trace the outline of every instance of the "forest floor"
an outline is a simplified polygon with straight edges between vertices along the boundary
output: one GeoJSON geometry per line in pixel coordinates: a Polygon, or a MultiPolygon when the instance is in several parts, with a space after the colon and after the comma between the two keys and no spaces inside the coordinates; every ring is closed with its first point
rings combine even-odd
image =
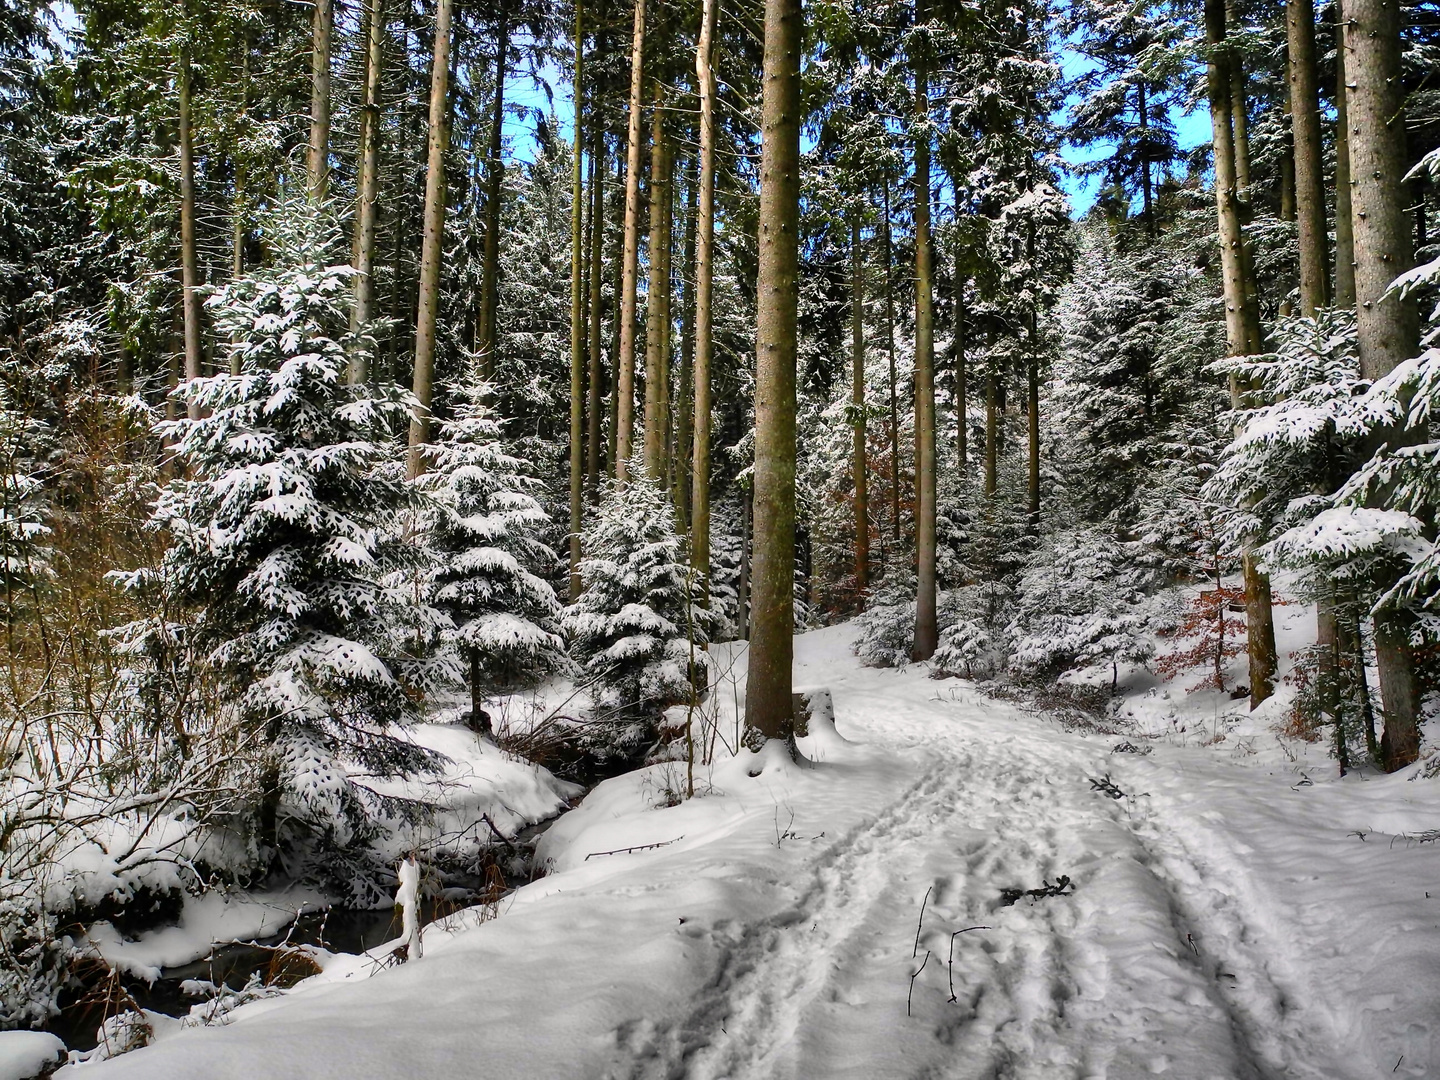
{"type": "Polygon", "coordinates": [[[684,764],[655,766],[602,783],[543,838],[539,855],[552,872],[515,893],[489,922],[464,913],[426,929],[423,959],[385,967],[382,953],[331,958],[324,972],[282,996],[240,1007],[222,1027],[161,1027],[155,1046],[60,1074],[105,1077],[505,1078],[984,1077],[1348,1078],[1440,1075],[1440,842],[1440,781],[1334,771],[1154,737],[1128,753],[1125,738],[1070,729],[984,695],[963,680],[930,680],[922,665],[899,671],[863,668],[848,648],[854,630],[841,625],[797,638],[796,685],[832,691],[838,737],[823,728],[804,742],[810,766],[769,765],[753,778],[739,759],[696,771],[698,797],[667,807],[684,776],[684,764]]]}

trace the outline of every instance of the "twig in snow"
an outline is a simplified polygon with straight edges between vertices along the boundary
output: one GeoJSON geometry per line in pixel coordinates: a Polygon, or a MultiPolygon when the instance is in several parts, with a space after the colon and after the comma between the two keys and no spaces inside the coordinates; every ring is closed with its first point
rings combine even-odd
{"type": "Polygon", "coordinates": [[[918,921],[914,947],[912,951],[912,959],[918,954],[918,949],[923,923],[923,915],[929,896],[933,890],[933,885],[928,888],[924,898],[922,900],[922,904],[918,921]]]}
{"type": "Polygon", "coordinates": [[[910,979],[910,987],[907,996],[907,1017],[911,1016],[911,1005],[913,997],[913,987],[915,981],[928,963],[931,953],[927,949],[927,954],[919,968],[913,973],[910,979]]]}
{"type": "Polygon", "coordinates": [[[1021,899],[1029,896],[1032,900],[1071,895],[1073,888],[1071,879],[1065,875],[1060,875],[1055,884],[1049,883],[1048,879],[1044,879],[1040,888],[1030,889],[1002,888],[1001,893],[1002,906],[1012,906],[1021,899]]]}
{"type": "Polygon", "coordinates": [[[617,849],[586,854],[586,861],[593,857],[605,856],[620,853],[628,853],[659,848],[672,844],[685,837],[682,835],[667,841],[633,846],[617,849]]]}
{"type": "Polygon", "coordinates": [[[779,805],[775,809],[774,821],[777,849],[781,846],[783,839],[799,839],[799,835],[792,830],[795,814],[793,808],[789,808],[789,819],[783,833],[778,824],[778,817],[779,805]]]}
{"type": "Polygon", "coordinates": [[[955,938],[959,935],[973,930],[992,929],[988,926],[973,926],[952,932],[950,939],[949,957],[947,962],[950,996],[947,1000],[950,1004],[958,1001],[953,984],[953,954],[955,938]]]}
{"type": "Polygon", "coordinates": [[[517,847],[511,840],[504,836],[487,813],[485,813],[480,816],[484,822],[498,840],[509,847],[513,850],[517,847]]]}

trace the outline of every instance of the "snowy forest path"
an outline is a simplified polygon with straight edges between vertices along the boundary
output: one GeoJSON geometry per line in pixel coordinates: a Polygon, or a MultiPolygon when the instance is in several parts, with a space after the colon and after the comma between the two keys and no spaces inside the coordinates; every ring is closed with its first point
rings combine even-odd
{"type": "Polygon", "coordinates": [[[808,682],[832,688],[840,730],[859,742],[910,757],[918,766],[890,803],[814,855],[793,903],[769,918],[740,928],[703,991],[668,1021],[621,1040],[628,1052],[605,1074],[612,1077],[719,1078],[826,1077],[1042,1078],[1158,1075],[1276,1080],[1361,1076],[1305,1007],[1301,979],[1228,891],[1244,867],[1214,863],[1223,843],[1184,841],[1207,827],[1154,811],[1150,797],[1135,791],[1114,799],[1094,783],[1124,770],[1108,746],[1056,730],[959,683],[921,681],[848,665],[814,671],[808,682]],[[1057,886],[1068,877],[1063,894],[1007,901],[1014,892],[1057,886]]]}

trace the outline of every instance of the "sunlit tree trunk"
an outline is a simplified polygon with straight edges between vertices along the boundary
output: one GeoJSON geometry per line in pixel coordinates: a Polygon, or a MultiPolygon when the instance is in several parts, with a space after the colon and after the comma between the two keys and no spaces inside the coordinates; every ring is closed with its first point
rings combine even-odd
{"type": "Polygon", "coordinates": [[[503,140],[505,86],[509,48],[509,12],[507,0],[500,0],[500,20],[496,56],[493,110],[486,161],[485,234],[482,258],[479,339],[478,343],[479,365],[482,378],[494,379],[498,342],[498,288],[499,254],[504,173],[503,140]]]}
{"type": "MultiPolygon", "coordinates": [[[[934,356],[933,339],[933,256],[930,234],[930,152],[928,84],[928,43],[920,42],[915,61],[915,102],[917,133],[914,151],[915,187],[916,329],[915,355],[916,495],[917,593],[913,651],[915,660],[929,660],[938,644],[936,563],[936,504],[934,356]]],[[[926,14],[922,0],[917,10],[917,21],[924,22],[926,14]]]]}
{"type": "Polygon", "coordinates": [[[583,170],[584,148],[582,119],[584,111],[583,82],[584,54],[583,25],[584,5],[582,0],[575,2],[573,93],[574,111],[573,126],[571,234],[570,407],[570,497],[569,594],[572,602],[579,597],[582,587],[580,569],[584,482],[584,420],[586,359],[585,282],[583,211],[583,170]]]}
{"type": "Polygon", "coordinates": [[[451,22],[451,0],[437,0],[435,39],[431,84],[425,204],[417,315],[413,393],[418,403],[410,425],[407,473],[412,478],[424,471],[425,465],[423,448],[430,440],[432,390],[446,193],[445,178],[445,158],[448,140],[448,89],[451,22]]]}
{"type": "MultiPolygon", "coordinates": [[[[357,333],[373,319],[375,296],[375,263],[377,236],[381,116],[380,94],[383,70],[384,0],[370,0],[364,99],[361,116],[355,236],[355,291],[351,328],[357,333]]],[[[368,378],[368,357],[364,349],[356,348],[350,358],[348,379],[351,384],[364,384],[368,378]]]]}
{"type": "MultiPolygon", "coordinates": [[[[190,68],[189,31],[188,19],[183,34],[178,77],[179,121],[181,259],[184,357],[184,376],[187,380],[200,377],[202,356],[201,335],[201,306],[196,229],[196,212],[192,115],[192,80],[190,68]]],[[[188,404],[188,417],[193,420],[200,418],[199,404],[193,401],[188,404]]]]}
{"type": "Polygon", "coordinates": [[[315,0],[312,21],[312,94],[310,139],[308,153],[308,189],[310,197],[317,202],[325,200],[328,192],[329,164],[329,138],[331,122],[330,84],[331,80],[331,41],[333,26],[333,0],[315,0]]]}
{"type": "Polygon", "coordinates": [[[625,210],[617,388],[616,418],[615,477],[622,482],[628,479],[630,458],[633,450],[635,351],[638,267],[640,175],[642,144],[642,98],[644,75],[645,0],[635,0],[629,104],[625,210]]]}
{"type": "Polygon", "coordinates": [[[1350,309],[1355,307],[1355,279],[1348,107],[1349,92],[1346,73],[1346,47],[1344,41],[1344,0],[1335,0],[1336,26],[1336,79],[1335,96],[1336,108],[1334,185],[1335,191],[1335,256],[1334,303],[1337,308],[1350,309]]]}
{"type": "Polygon", "coordinates": [[[649,193],[650,222],[648,251],[649,263],[647,301],[644,415],[644,456],[646,473],[653,482],[665,486],[667,480],[666,457],[666,422],[669,355],[666,349],[670,284],[669,273],[669,149],[664,120],[665,112],[661,80],[654,80],[654,96],[652,105],[651,158],[649,193]]]}
{"type": "Polygon", "coordinates": [[[603,358],[601,345],[603,316],[603,258],[605,205],[604,198],[604,178],[607,170],[603,121],[598,113],[598,96],[597,92],[597,114],[591,118],[595,128],[592,153],[591,211],[589,283],[588,369],[587,452],[586,485],[592,501],[598,501],[601,463],[603,358]]]}
{"type": "Polygon", "coordinates": [[[696,68],[700,107],[699,130],[699,185],[697,195],[694,391],[693,484],[691,527],[691,563],[706,582],[707,598],[710,567],[710,491],[711,371],[713,352],[713,318],[712,313],[714,241],[715,131],[714,108],[716,81],[712,65],[713,43],[720,0],[703,0],[701,27],[696,53],[696,68]]]}
{"type": "Polygon", "coordinates": [[[869,587],[869,519],[867,481],[867,435],[865,377],[864,286],[860,220],[857,214],[851,221],[851,298],[852,391],[851,398],[853,431],[852,454],[852,472],[854,484],[854,525],[855,529],[854,572],[857,592],[863,596],[869,587]]]}
{"type": "Polygon", "coordinates": [[[1297,208],[1300,314],[1309,317],[1328,303],[1327,238],[1317,71],[1316,67],[1313,0],[1288,0],[1286,7],[1288,52],[1288,74],[1291,108],[1297,208]]]}
{"type": "Polygon", "coordinates": [[[794,623],[796,382],[800,165],[802,10],[800,0],[766,0],[765,19],[760,187],[755,414],[753,609],[746,703],[746,742],[755,750],[768,739],[793,740],[792,669],[794,623]]]}
{"type": "Polygon", "coordinates": [[[678,527],[681,534],[688,534],[691,499],[692,473],[694,360],[694,292],[696,245],[696,220],[698,188],[693,170],[687,167],[683,258],[681,276],[682,292],[680,381],[675,397],[675,439],[670,457],[674,478],[674,495],[678,527]]]}

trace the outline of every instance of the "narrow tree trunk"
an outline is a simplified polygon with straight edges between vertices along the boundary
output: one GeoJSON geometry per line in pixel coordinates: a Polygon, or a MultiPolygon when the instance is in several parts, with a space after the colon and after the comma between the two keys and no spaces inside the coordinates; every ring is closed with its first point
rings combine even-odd
{"type": "Polygon", "coordinates": [[[1300,313],[1309,318],[1328,303],[1327,238],[1314,25],[1313,0],[1288,0],[1286,7],[1288,51],[1288,71],[1296,187],[1300,297],[1300,313]]]}
{"type": "Polygon", "coordinates": [[[485,237],[482,258],[480,329],[478,348],[480,373],[488,381],[495,377],[498,339],[498,269],[504,170],[502,153],[504,116],[505,84],[509,47],[509,10],[507,0],[501,0],[495,74],[495,94],[487,157],[485,215],[485,237]]]}
{"type": "Polygon", "coordinates": [[[889,176],[887,171],[883,187],[884,231],[884,279],[887,337],[889,390],[889,424],[891,472],[891,526],[893,538],[898,546],[901,537],[900,514],[900,472],[898,426],[899,422],[895,344],[895,327],[893,287],[893,257],[889,187],[889,176]]]}
{"type": "Polygon", "coordinates": [[[851,221],[851,283],[852,393],[851,397],[853,430],[852,469],[854,484],[854,524],[855,528],[854,571],[857,592],[863,597],[869,586],[869,522],[867,480],[867,433],[865,379],[864,288],[860,219],[857,214],[851,221]]]}
{"type": "Polygon", "coordinates": [[[752,526],[752,501],[751,492],[747,489],[741,491],[741,553],[737,587],[737,633],[740,640],[748,641],[750,637],[750,590],[749,586],[750,578],[752,526]]]}
{"type": "MultiPolygon", "coordinates": [[[[201,376],[201,307],[196,228],[196,208],[192,119],[192,86],[187,26],[181,50],[179,70],[179,119],[181,262],[184,354],[184,375],[187,380],[201,376]]],[[[193,401],[188,404],[188,417],[193,420],[200,419],[199,404],[193,401]]]]}
{"type": "Polygon", "coordinates": [[[1336,83],[1335,94],[1336,108],[1335,151],[1336,163],[1334,175],[1335,195],[1335,255],[1334,300],[1336,308],[1353,309],[1356,303],[1351,171],[1350,167],[1347,71],[1343,0],[1335,0],[1336,20],[1336,83]]]}
{"type": "Polygon", "coordinates": [[[1154,217],[1152,185],[1150,167],[1148,137],[1148,105],[1145,85],[1142,78],[1136,82],[1138,122],[1142,135],[1141,170],[1142,192],[1142,209],[1147,235],[1154,237],[1156,233],[1154,217]]]}
{"type": "MultiPolygon", "coordinates": [[[[379,150],[381,123],[380,95],[383,70],[384,0],[370,0],[367,58],[365,72],[364,100],[361,117],[355,236],[355,291],[351,328],[357,333],[367,326],[373,317],[376,290],[375,279],[380,161],[379,150]]],[[[352,385],[364,384],[368,378],[368,350],[357,345],[349,361],[348,380],[352,385]]]]}
{"type": "Polygon", "coordinates": [[[955,387],[955,401],[958,467],[963,476],[968,467],[968,427],[967,408],[968,386],[964,333],[965,329],[965,282],[961,267],[962,255],[958,242],[956,248],[955,279],[954,371],[955,387]]]}
{"type": "Polygon", "coordinates": [[[986,427],[984,493],[987,499],[993,499],[997,492],[998,440],[998,395],[997,378],[993,365],[993,357],[987,361],[986,382],[986,427]]]}
{"type": "Polygon", "coordinates": [[[800,0],[766,0],[764,48],[757,308],[756,418],[754,479],[755,545],[752,588],[754,608],[746,699],[746,742],[756,751],[767,739],[793,740],[792,670],[795,539],[795,438],[800,160],[802,10],[800,0]]]}
{"type": "MultiPolygon", "coordinates": [[[[232,210],[231,279],[236,281],[243,275],[245,247],[247,234],[246,219],[246,171],[237,148],[235,167],[235,187],[232,210]]],[[[241,105],[240,126],[244,128],[248,106],[250,44],[248,32],[241,35],[241,63],[240,67],[241,105]]],[[[242,362],[239,353],[233,353],[230,360],[230,374],[239,375],[242,369],[242,362]]],[[[122,365],[128,365],[127,352],[121,349],[122,365]]],[[[122,378],[122,393],[129,380],[127,376],[122,378]]]]}
{"type": "MultiPolygon", "coordinates": [[[[1238,195],[1242,202],[1249,202],[1251,178],[1248,132],[1248,110],[1246,102],[1246,77],[1243,59],[1237,49],[1227,49],[1229,111],[1233,125],[1232,154],[1238,195]]],[[[1231,32],[1238,30],[1240,24],[1237,0],[1224,0],[1222,12],[1227,30],[1231,32]]]]}
{"type": "Polygon", "coordinates": [[[595,111],[592,121],[595,127],[591,158],[592,162],[589,290],[588,365],[589,402],[588,409],[586,486],[592,502],[598,502],[601,461],[603,360],[602,351],[604,211],[604,178],[606,171],[604,127],[599,110],[599,96],[597,91],[595,111]]]}
{"type": "MultiPolygon", "coordinates": [[[[606,476],[612,479],[619,479],[617,439],[619,428],[619,362],[622,320],[619,311],[612,311],[610,345],[610,364],[608,388],[606,451],[606,476]]],[[[616,277],[612,283],[612,293],[618,310],[623,291],[624,262],[623,257],[623,227],[620,239],[620,250],[612,261],[616,277]]],[[[617,163],[617,187],[623,178],[619,172],[617,163]]]]}
{"type": "MultiPolygon", "coordinates": [[[[916,328],[915,359],[916,485],[917,599],[913,652],[915,660],[929,660],[938,644],[936,558],[936,494],[934,359],[933,336],[933,262],[930,238],[930,152],[928,82],[928,43],[921,43],[915,62],[915,119],[918,129],[915,147],[915,190],[916,328]]],[[[923,22],[927,16],[922,0],[917,11],[917,22],[923,22]]]]}
{"type": "Polygon", "coordinates": [[[671,457],[675,479],[675,502],[678,527],[682,535],[688,535],[692,479],[691,472],[693,436],[694,336],[694,292],[696,245],[696,220],[698,189],[694,172],[687,169],[684,247],[681,277],[682,287],[682,312],[680,381],[676,396],[676,435],[671,457]]]}
{"type": "Polygon", "coordinates": [[[645,29],[645,0],[635,0],[629,104],[625,214],[617,391],[617,425],[615,475],[622,482],[628,479],[633,440],[634,389],[639,227],[639,188],[642,142],[643,53],[645,29]]]}
{"type": "Polygon", "coordinates": [[[584,483],[584,421],[586,344],[583,205],[584,199],[582,166],[584,155],[583,124],[584,0],[575,0],[573,93],[574,111],[573,125],[571,234],[570,411],[570,496],[569,595],[572,602],[579,597],[582,587],[580,570],[584,483]]]}
{"type": "Polygon", "coordinates": [[[691,562],[696,571],[704,577],[707,601],[710,566],[710,490],[711,372],[713,352],[713,317],[712,313],[714,236],[715,136],[714,101],[717,88],[712,64],[713,44],[720,0],[704,0],[700,34],[696,52],[696,68],[700,108],[699,131],[699,182],[696,231],[696,278],[694,399],[693,492],[691,562]]]}
{"type": "Polygon", "coordinates": [[[331,41],[333,25],[333,0],[314,0],[312,23],[312,93],[310,138],[308,156],[308,190],[310,198],[317,202],[323,201],[328,194],[329,159],[331,56],[331,41]]]}
{"type": "Polygon", "coordinates": [[[412,478],[425,471],[424,447],[431,440],[430,414],[439,294],[439,280],[443,248],[443,231],[446,193],[445,178],[445,157],[448,140],[448,94],[451,0],[437,0],[435,39],[430,98],[427,169],[421,263],[419,280],[413,392],[418,404],[410,426],[407,474],[412,478]]]}
{"type": "MultiPolygon", "coordinates": [[[[1358,341],[1362,376],[1378,380],[1419,351],[1418,316],[1413,303],[1386,293],[1391,280],[1412,267],[1411,231],[1405,212],[1406,141],[1401,56],[1401,21],[1397,0],[1350,0],[1346,5],[1346,71],[1349,82],[1350,152],[1358,341]]],[[[1384,723],[1381,747],[1382,765],[1391,772],[1414,761],[1418,755],[1419,693],[1409,635],[1413,618],[1406,609],[1390,607],[1375,616],[1375,636],[1384,723]]]]}
{"type": "Polygon", "coordinates": [[[663,486],[667,480],[665,445],[669,356],[665,351],[666,342],[665,325],[668,320],[669,268],[667,233],[668,210],[669,150],[664,122],[663,87],[660,79],[655,77],[653,84],[650,179],[649,186],[649,265],[647,301],[644,418],[644,457],[646,473],[651,481],[663,486]]]}
{"type": "Polygon", "coordinates": [[[1031,351],[1027,361],[1028,476],[1028,508],[1031,530],[1038,534],[1041,508],[1040,471],[1039,363],[1036,316],[1034,310],[1030,313],[1031,329],[1031,351]]]}

